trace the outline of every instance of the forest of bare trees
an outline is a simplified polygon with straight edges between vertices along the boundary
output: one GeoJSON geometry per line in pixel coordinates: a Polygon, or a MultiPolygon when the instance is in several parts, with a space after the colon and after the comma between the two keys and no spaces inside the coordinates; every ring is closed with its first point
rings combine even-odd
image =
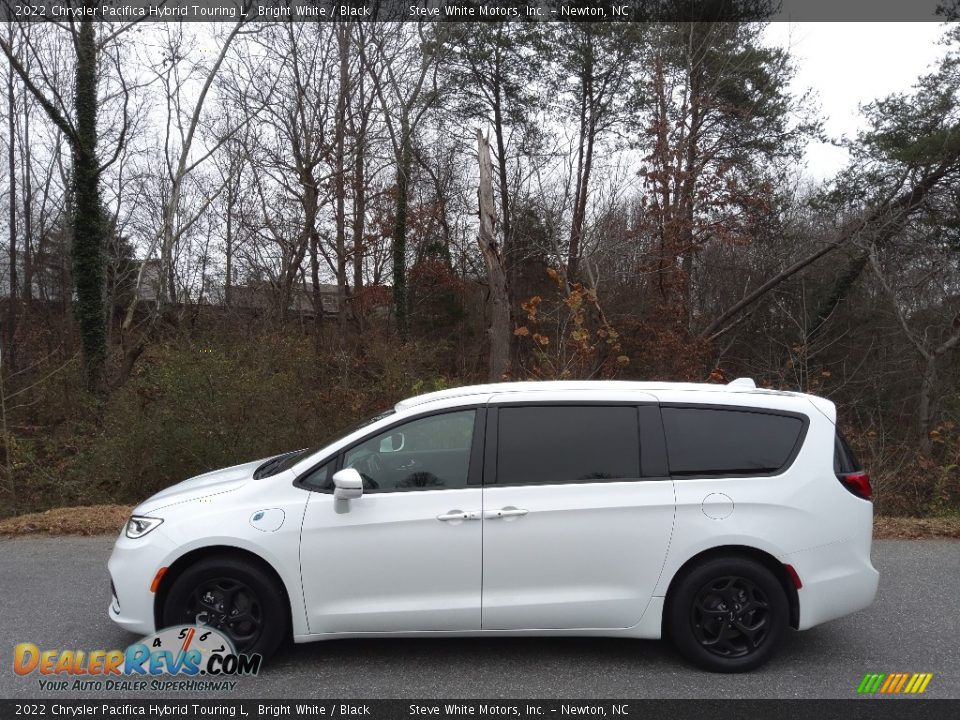
{"type": "Polygon", "coordinates": [[[768,44],[762,17],[745,8],[734,21],[681,23],[238,22],[234,23],[6,23],[0,37],[3,71],[0,295],[0,515],[56,505],[137,497],[200,471],[318,442],[326,435],[411,393],[489,379],[604,378],[722,381],[746,375],[767,387],[816,393],[837,401],[841,425],[873,471],[881,511],[914,514],[956,512],[960,498],[960,390],[960,29],[944,25],[942,61],[907,90],[864,106],[864,131],[846,141],[850,163],[834,177],[814,181],[800,170],[806,144],[824,136],[815,94],[793,89],[795,64],[788,50],[768,44]]]}

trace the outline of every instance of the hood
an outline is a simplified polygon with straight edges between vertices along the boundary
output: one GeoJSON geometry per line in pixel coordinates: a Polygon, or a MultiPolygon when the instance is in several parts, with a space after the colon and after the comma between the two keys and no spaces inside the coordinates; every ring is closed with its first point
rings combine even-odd
{"type": "Polygon", "coordinates": [[[209,472],[178,483],[155,494],[136,507],[133,514],[148,514],[175,504],[236,490],[250,481],[255,470],[269,458],[263,458],[255,461],[209,472]]]}

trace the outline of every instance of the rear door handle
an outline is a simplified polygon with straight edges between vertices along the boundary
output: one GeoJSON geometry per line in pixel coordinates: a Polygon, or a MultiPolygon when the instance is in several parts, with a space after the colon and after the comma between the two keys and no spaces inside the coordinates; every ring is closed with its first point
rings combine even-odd
{"type": "Polygon", "coordinates": [[[478,511],[468,511],[452,510],[437,516],[437,520],[448,522],[454,521],[477,520],[481,519],[481,513],[478,511]]]}
{"type": "Polygon", "coordinates": [[[528,514],[528,510],[514,507],[512,506],[507,506],[497,510],[484,511],[483,518],[490,519],[503,518],[524,516],[524,515],[528,514]]]}

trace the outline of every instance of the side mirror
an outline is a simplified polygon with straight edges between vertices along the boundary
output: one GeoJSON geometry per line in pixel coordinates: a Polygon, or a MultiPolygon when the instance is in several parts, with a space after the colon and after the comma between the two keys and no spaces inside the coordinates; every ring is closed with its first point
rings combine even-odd
{"type": "Polygon", "coordinates": [[[334,497],[339,500],[359,499],[363,493],[363,481],[361,475],[356,469],[350,468],[346,468],[339,471],[333,475],[334,491],[334,497]]]}
{"type": "Polygon", "coordinates": [[[397,432],[381,440],[379,451],[381,453],[389,453],[401,451],[405,444],[405,435],[401,432],[397,432]]]}

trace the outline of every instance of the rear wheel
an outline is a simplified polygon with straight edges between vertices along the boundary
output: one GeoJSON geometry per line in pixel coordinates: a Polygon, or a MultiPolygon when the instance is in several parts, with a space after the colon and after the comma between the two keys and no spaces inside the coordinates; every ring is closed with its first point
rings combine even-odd
{"type": "Polygon", "coordinates": [[[230,638],[238,652],[255,653],[268,657],[274,653],[288,632],[289,618],[283,593],[276,580],[261,568],[237,558],[225,557],[211,557],[200,561],[186,569],[175,581],[167,594],[163,610],[164,625],[193,624],[214,628],[230,638]]]}
{"type": "Polygon", "coordinates": [[[703,668],[715,672],[744,672],[758,667],[771,657],[787,629],[789,612],[787,596],[776,577],[764,566],[750,559],[731,557],[710,560],[687,571],[671,594],[667,611],[667,629],[678,650],[686,659],[703,668]]]}

